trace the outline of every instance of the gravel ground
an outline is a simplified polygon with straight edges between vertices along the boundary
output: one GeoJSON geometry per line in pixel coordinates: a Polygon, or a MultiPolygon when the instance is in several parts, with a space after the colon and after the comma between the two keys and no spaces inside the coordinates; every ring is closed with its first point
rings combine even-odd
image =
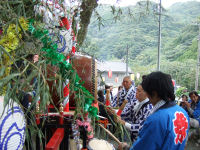
{"type": "Polygon", "coordinates": [[[186,146],[185,150],[200,150],[200,144],[199,144],[195,141],[193,141],[189,140],[186,146]]]}
{"type": "Polygon", "coordinates": [[[199,130],[195,129],[190,129],[189,134],[189,139],[186,145],[186,146],[185,150],[200,150],[200,128],[199,130]]]}

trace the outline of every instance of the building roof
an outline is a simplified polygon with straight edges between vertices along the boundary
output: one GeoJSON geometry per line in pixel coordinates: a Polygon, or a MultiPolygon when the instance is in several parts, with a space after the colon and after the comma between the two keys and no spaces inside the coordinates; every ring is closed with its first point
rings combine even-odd
{"type": "MultiPolygon", "coordinates": [[[[99,62],[98,60],[97,65],[97,69],[102,72],[106,71],[107,73],[110,69],[112,72],[120,72],[125,73],[126,71],[126,63],[122,62],[112,61],[99,62]]],[[[128,67],[128,72],[131,73],[132,73],[132,69],[131,71],[130,67],[128,67]]]]}

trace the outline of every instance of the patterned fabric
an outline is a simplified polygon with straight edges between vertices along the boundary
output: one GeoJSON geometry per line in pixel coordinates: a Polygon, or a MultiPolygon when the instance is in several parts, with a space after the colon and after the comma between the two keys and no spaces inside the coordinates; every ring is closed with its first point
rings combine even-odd
{"type": "Polygon", "coordinates": [[[132,101],[135,101],[135,92],[136,94],[135,87],[133,86],[131,86],[128,91],[124,88],[120,91],[119,92],[119,97],[118,94],[113,97],[115,98],[111,100],[111,105],[112,107],[116,107],[118,106],[117,102],[118,104],[118,100],[119,102],[119,106],[121,106],[124,100],[127,99],[128,101],[128,103],[132,103],[132,101]]]}
{"type": "Polygon", "coordinates": [[[185,146],[186,141],[189,129],[189,117],[185,110],[179,106],[174,103],[176,102],[168,102],[159,108],[147,118],[140,132],[139,133],[137,140],[133,143],[133,145],[130,150],[161,150],[183,150],[185,146]]]}
{"type": "MultiPolygon", "coordinates": [[[[111,91],[110,94],[109,98],[111,107],[112,107],[112,103],[114,100],[113,99],[113,95],[111,91]]],[[[104,94],[104,102],[102,103],[106,104],[106,94],[104,94]]]]}
{"type": "Polygon", "coordinates": [[[139,131],[140,131],[143,126],[144,122],[151,112],[151,111],[153,107],[153,106],[149,101],[149,99],[145,99],[144,101],[137,103],[139,104],[137,109],[133,109],[131,114],[130,116],[131,122],[129,122],[131,125],[129,130],[131,131],[131,137],[132,141],[135,141],[137,136],[138,136],[139,131]]]}
{"type": "Polygon", "coordinates": [[[132,100],[127,103],[124,109],[121,114],[121,119],[127,122],[131,122],[132,121],[132,117],[131,114],[134,114],[134,109],[137,104],[138,106],[138,101],[135,97],[135,95],[132,100]]]}
{"type": "Polygon", "coordinates": [[[191,107],[193,111],[192,115],[194,119],[198,120],[200,125],[200,99],[198,99],[197,103],[196,103],[192,105],[191,103],[191,107]]]}
{"type": "Polygon", "coordinates": [[[110,91],[110,101],[112,102],[114,98],[113,95],[112,91],[111,93],[110,91]]]}
{"type": "Polygon", "coordinates": [[[156,111],[166,103],[166,101],[162,100],[160,100],[160,101],[156,103],[156,104],[152,110],[151,114],[155,112],[156,111]]]}

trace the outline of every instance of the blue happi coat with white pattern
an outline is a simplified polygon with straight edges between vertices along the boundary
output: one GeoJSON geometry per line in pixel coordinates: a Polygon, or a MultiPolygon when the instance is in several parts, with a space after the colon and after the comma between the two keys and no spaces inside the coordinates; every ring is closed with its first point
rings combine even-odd
{"type": "Polygon", "coordinates": [[[189,129],[189,117],[185,110],[177,105],[175,104],[166,103],[165,105],[164,105],[148,117],[145,122],[142,129],[141,130],[137,139],[133,144],[133,145],[130,150],[184,150],[187,137],[189,129]]]}

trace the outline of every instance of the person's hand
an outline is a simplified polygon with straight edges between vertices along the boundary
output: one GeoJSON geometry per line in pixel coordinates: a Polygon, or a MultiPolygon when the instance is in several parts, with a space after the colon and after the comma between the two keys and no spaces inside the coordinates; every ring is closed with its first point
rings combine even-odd
{"type": "Polygon", "coordinates": [[[121,124],[125,125],[125,121],[120,118],[122,117],[118,116],[116,118],[116,122],[120,123],[121,124]]]}
{"type": "Polygon", "coordinates": [[[106,89],[106,94],[109,94],[110,93],[110,89],[106,89]]]}
{"type": "Polygon", "coordinates": [[[124,148],[129,149],[129,145],[127,143],[121,142],[118,147],[118,150],[123,150],[126,149],[124,148]]]}
{"type": "Polygon", "coordinates": [[[187,108],[190,108],[190,104],[186,101],[183,101],[187,108]]]}
{"type": "Polygon", "coordinates": [[[128,100],[124,100],[122,104],[119,108],[119,109],[123,111],[124,108],[128,102],[128,100]]]}
{"type": "Polygon", "coordinates": [[[116,114],[115,110],[111,108],[109,110],[111,114],[116,114]]]}

